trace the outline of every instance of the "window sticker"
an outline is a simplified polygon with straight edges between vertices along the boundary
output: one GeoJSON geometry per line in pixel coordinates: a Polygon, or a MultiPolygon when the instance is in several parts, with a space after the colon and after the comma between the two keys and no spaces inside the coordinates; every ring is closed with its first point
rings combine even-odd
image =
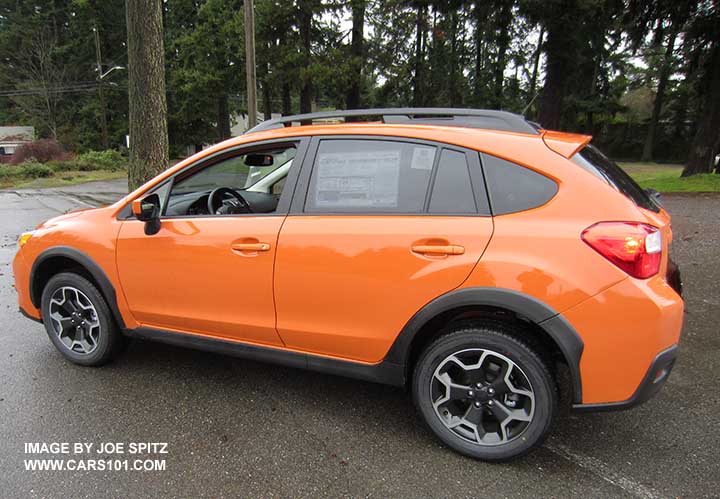
{"type": "Polygon", "coordinates": [[[348,207],[365,207],[369,208],[386,207],[397,207],[399,192],[399,172],[401,155],[399,150],[393,151],[375,151],[348,153],[328,153],[320,154],[317,163],[317,174],[315,206],[319,208],[348,207]]]}
{"type": "Polygon", "coordinates": [[[435,147],[414,147],[412,156],[411,167],[413,169],[428,170],[432,170],[434,161],[435,151],[435,147]]]}

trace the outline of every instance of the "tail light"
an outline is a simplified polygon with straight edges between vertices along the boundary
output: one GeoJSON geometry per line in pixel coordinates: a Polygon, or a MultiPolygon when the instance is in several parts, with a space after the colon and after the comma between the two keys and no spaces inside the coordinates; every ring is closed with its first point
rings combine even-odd
{"type": "Polygon", "coordinates": [[[592,248],[629,275],[643,280],[659,273],[662,253],[662,241],[661,232],[657,228],[647,224],[630,222],[600,222],[584,230],[581,237],[592,248]]]}

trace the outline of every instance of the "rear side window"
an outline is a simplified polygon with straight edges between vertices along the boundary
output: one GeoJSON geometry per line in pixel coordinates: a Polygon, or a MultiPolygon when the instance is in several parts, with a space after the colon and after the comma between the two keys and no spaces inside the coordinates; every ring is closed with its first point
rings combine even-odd
{"type": "Polygon", "coordinates": [[[557,184],[552,180],[530,169],[494,156],[483,154],[482,158],[483,166],[491,203],[493,215],[499,215],[523,211],[541,206],[549,201],[557,192],[557,184]]]}
{"type": "Polygon", "coordinates": [[[471,179],[465,154],[454,150],[443,149],[439,159],[428,211],[435,214],[469,214],[477,212],[471,179]]]}
{"type": "Polygon", "coordinates": [[[661,210],[655,201],[620,167],[592,145],[588,145],[570,159],[579,166],[605,181],[640,207],[656,212],[661,210]]]}
{"type": "Polygon", "coordinates": [[[321,140],[314,162],[305,207],[305,212],[318,213],[419,213],[423,211],[437,151],[436,147],[421,144],[380,140],[344,139],[321,140]]]}

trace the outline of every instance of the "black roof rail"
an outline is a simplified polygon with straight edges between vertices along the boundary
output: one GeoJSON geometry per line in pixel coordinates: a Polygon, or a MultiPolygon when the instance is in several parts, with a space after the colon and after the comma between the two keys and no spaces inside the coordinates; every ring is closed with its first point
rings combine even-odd
{"type": "Polygon", "coordinates": [[[507,131],[537,135],[538,131],[536,126],[521,115],[505,111],[473,109],[435,108],[379,108],[377,109],[361,109],[320,112],[281,117],[262,122],[244,133],[251,133],[290,126],[294,123],[309,124],[317,120],[327,120],[345,118],[374,117],[380,117],[385,124],[407,124],[453,126],[507,131]]]}

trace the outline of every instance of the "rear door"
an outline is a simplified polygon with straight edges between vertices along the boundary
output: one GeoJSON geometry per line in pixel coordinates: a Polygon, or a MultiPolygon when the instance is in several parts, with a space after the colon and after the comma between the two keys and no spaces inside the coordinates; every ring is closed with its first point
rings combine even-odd
{"type": "Polygon", "coordinates": [[[482,255],[492,235],[493,225],[477,153],[452,146],[398,138],[341,136],[314,138],[302,170],[289,216],[281,228],[275,265],[275,293],[278,331],[286,347],[330,356],[368,362],[378,362],[384,357],[398,333],[415,312],[431,300],[461,285],[482,255]]]}

